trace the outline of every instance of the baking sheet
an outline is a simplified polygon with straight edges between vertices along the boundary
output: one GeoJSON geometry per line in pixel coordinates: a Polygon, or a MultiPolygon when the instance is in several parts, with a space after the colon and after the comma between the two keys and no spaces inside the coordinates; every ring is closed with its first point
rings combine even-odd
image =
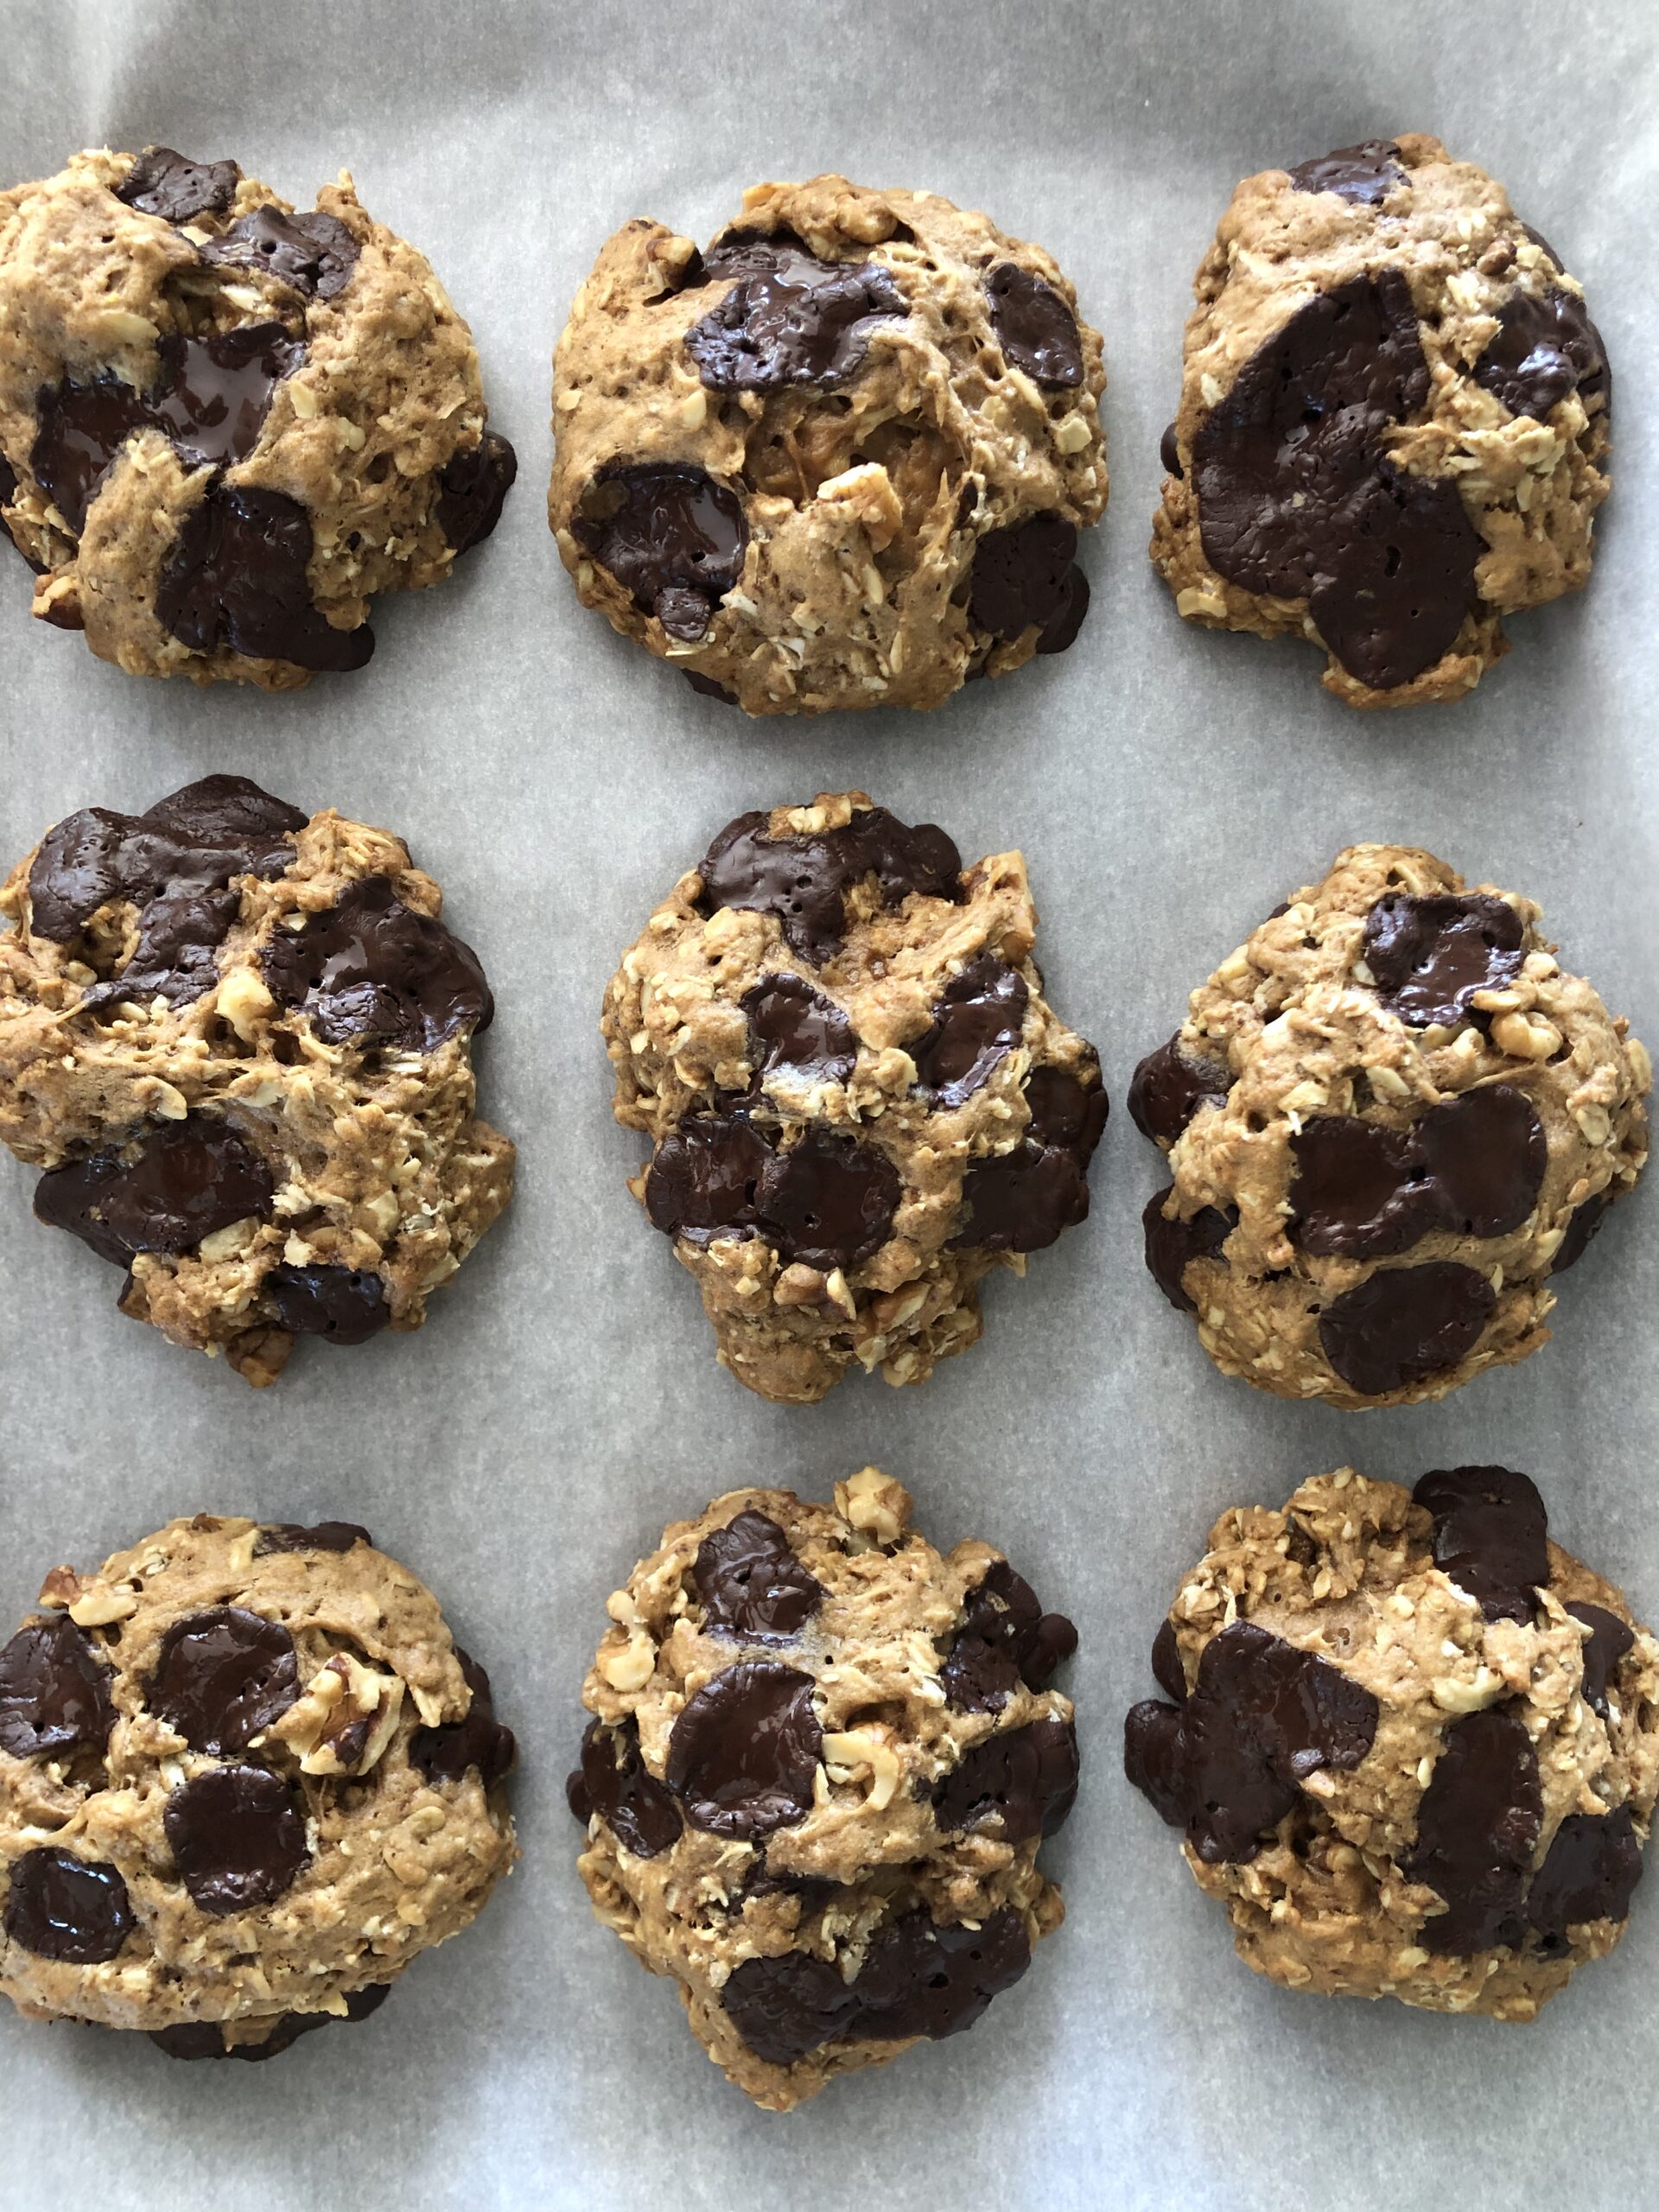
{"type": "Polygon", "coordinates": [[[1356,837],[1410,841],[1541,900],[1569,960],[1655,1038],[1656,387],[1647,236],[1656,193],[1655,16],[1627,0],[1065,4],[958,0],[612,0],[594,10],[421,1],[3,5],[0,4],[0,178],[48,175],[79,144],[165,143],[243,165],[301,203],[345,164],[372,211],[425,249],[477,334],[494,417],[522,458],[502,528],[442,592],[378,605],[373,666],[283,698],[130,680],[29,617],[22,565],[0,575],[0,850],[8,862],[77,805],[134,808],[217,769],[404,832],[488,967],[501,1012],[479,1052],[485,1111],[519,1141],[520,1195],[418,1333],[343,1354],[308,1346],[265,1395],[117,1315],[113,1273],[29,1217],[30,1176],[0,1156],[0,1611],[10,1624],[54,1560],[89,1563],[181,1510],[359,1519],[435,1586],[520,1735],[522,1866],[468,1936],[418,1963],[376,2021],[257,2068],[172,2066],[139,2040],[0,2020],[5,2203],[149,2208],[956,2204],[1372,2208],[1453,2190],[1465,2207],[1654,2201],[1659,2164],[1646,2086],[1659,2077],[1659,1899],[1639,1897],[1630,1939],[1528,2030],[1286,1995],[1249,1974],[1119,1764],[1120,1728],[1163,1607],[1215,1512],[1350,1459],[1379,1476],[1501,1458],[1541,1479],[1558,1535],[1659,1613],[1659,1539],[1649,1510],[1659,1243],[1650,1199],[1624,1211],[1567,1284],[1550,1349],[1437,1405],[1357,1417],[1271,1401],[1215,1374],[1141,1270],[1137,1222],[1156,1164],[1120,1109],[1129,1069],[1179,1019],[1186,993],[1260,917],[1356,837]],[[1095,610],[1075,649],[932,714],[747,725],[686,688],[577,606],[544,527],[548,354],[574,289],[611,229],[642,213],[706,238],[751,180],[823,169],[943,191],[1054,252],[1107,339],[1112,505],[1087,552],[1095,610]],[[868,1459],[904,1478],[937,1541],[984,1535],[1078,1623],[1083,1797],[1051,1853],[1071,1918],[978,2030],[840,2088],[788,2120],[753,2113],[700,2056],[673,1998],[589,1917],[562,1789],[604,1599],[664,1522],[735,1483],[777,1480],[813,1497],[868,1459]],[[717,1370],[693,1287],[622,1189],[640,1147],[613,1125],[595,1015],[613,961],[711,831],[736,811],[850,785],[952,830],[967,855],[1023,846],[1045,920],[1039,950],[1058,1008],[1100,1045],[1115,1103],[1088,1226],[988,1292],[988,1340],[918,1391],[849,1381],[817,1409],[768,1408],[717,1370]],[[1512,657],[1460,706],[1360,719],[1322,695],[1314,652],[1185,628],[1143,557],[1192,273],[1236,177],[1367,136],[1417,127],[1492,169],[1586,282],[1618,375],[1617,482],[1589,594],[1516,623],[1512,657]]]}

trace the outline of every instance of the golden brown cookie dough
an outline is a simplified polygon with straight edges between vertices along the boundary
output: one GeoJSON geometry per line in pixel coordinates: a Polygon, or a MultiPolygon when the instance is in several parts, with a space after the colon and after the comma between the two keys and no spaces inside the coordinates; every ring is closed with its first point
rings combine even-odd
{"type": "Polygon", "coordinates": [[[1618,1590],[1547,1538],[1544,1505],[1529,1478],[1496,1466],[1426,1474],[1412,1492],[1343,1470],[1302,1484],[1281,1511],[1239,1507],[1216,1522],[1206,1555],[1184,1582],[1154,1648],[1153,1671],[1169,1700],[1139,1704],[1126,1722],[1126,1771],[1169,1824],[1185,1830],[1184,1855],[1201,1888],[1226,1904],[1240,1957],[1277,1983],[1316,1993],[1397,1999],[1427,2009],[1529,2021],[1585,1962],[1608,1954],[1622,1936],[1659,1791],[1659,1648],[1618,1590]]]}
{"type": "Polygon", "coordinates": [[[25,2016],[149,2031],[175,2056],[264,2056],[329,2019],[362,2018],[415,1955],[468,1926],[517,1854],[505,1788],[514,1739],[494,1719],[487,1675],[454,1644],[432,1593],[352,1523],[300,1527],[201,1515],[173,1523],[86,1575],[63,1566],[48,1574],[35,1615],[0,1652],[0,1987],[25,2016]]]}
{"type": "Polygon", "coordinates": [[[1594,513],[1608,490],[1610,370],[1580,288],[1554,249],[1515,216],[1503,187],[1428,136],[1368,143],[1241,182],[1198,273],[1185,336],[1180,408],[1163,442],[1166,478],[1150,551],[1184,618],[1260,636],[1304,635],[1327,652],[1326,688],[1347,704],[1370,709],[1460,697],[1507,649],[1500,619],[1582,587],[1590,575],[1594,513]]]}
{"type": "Polygon", "coordinates": [[[795,1403],[817,1401],[855,1364],[896,1384],[925,1381],[936,1362],[978,1340],[981,1279],[999,1265],[1024,1275],[1027,1258],[1088,1214],[1086,1171],[1108,1113],[1095,1050],[1053,1014],[1032,953],[1038,923],[1020,853],[991,855],[964,870],[954,842],[933,824],[911,828],[857,791],[737,817],[661,904],[609,985],[601,1026],[616,1071],[615,1118],[652,1136],[654,1159],[631,1185],[699,1286],[725,1367],[760,1395],[795,1403]]]}
{"type": "Polygon", "coordinates": [[[58,823],[0,890],[0,1141],[40,1169],[35,1212],[129,1270],[120,1307],[183,1345],[219,1352],[255,1386],[274,1381],[300,1333],[354,1344],[381,1329],[420,1326],[429,1293],[454,1274],[511,1196],[513,1146],[476,1116],[471,1039],[490,1020],[493,1002],[477,957],[439,919],[442,894],[397,837],[325,810],[310,817],[241,778],[212,776],[135,817],[89,807],[58,823]]]}
{"type": "Polygon", "coordinates": [[[556,353],[550,523],[582,601],[709,691],[759,715],[940,703],[969,676],[999,676],[1072,642],[1089,599],[1074,557],[1077,530],[1100,519],[1109,488],[1098,410],[1104,384],[1100,335],[1077,318],[1075,291],[1048,255],[931,194],[869,191],[830,174],[798,185],[760,184],[745,194],[741,215],[706,249],[642,218],[610,238],[578,295],[556,353]]]}
{"type": "Polygon", "coordinates": [[[1028,1585],[987,1544],[965,1541],[944,1557],[908,1526],[912,1501],[899,1484],[872,1466],[836,1484],[833,1511],[778,1490],[735,1490],[665,1532],[662,1545],[607,1602],[611,1619],[582,1694],[593,1714],[568,1794],[588,1837],[579,1866],[596,1912],[650,1971],[675,1979],[696,2037],[732,2081],[763,2107],[786,2111],[842,2074],[891,2059],[914,2042],[964,2031],[1026,1970],[1033,1944],[1061,1922],[1060,1894],[1036,1865],[1040,1844],[1070,1814],[1078,1778],[1071,1701],[1047,1685],[1077,1641],[1070,1622],[1042,1611],[1028,1585]]]}
{"type": "Polygon", "coordinates": [[[511,446],[488,429],[473,338],[423,257],[365,213],[346,173],[302,213],[230,162],[200,163],[155,147],[142,154],[82,152],[58,176],[0,193],[0,520],[36,575],[34,613],[63,629],[83,629],[92,652],[132,673],[249,682],[272,690],[307,684],[314,671],[358,669],[372,654],[371,594],[442,582],[457,556],[493,531],[516,466],[511,446]]]}
{"type": "Polygon", "coordinates": [[[1455,871],[1422,850],[1365,844],[1342,852],[1323,881],[1299,890],[1193,993],[1183,1027],[1137,1068],[1128,1102],[1136,1125],[1168,1153],[1173,1180],[1144,1213],[1147,1265],[1174,1306],[1196,1316],[1200,1343],[1221,1369],[1283,1397],[1317,1398],[1346,1409],[1442,1396],[1487,1367],[1522,1359],[1546,1342],[1555,1278],[1577,1262],[1611,1201],[1631,1189],[1646,1161],[1649,1054],[1586,981],[1561,969],[1532,901],[1485,884],[1470,892],[1455,871]]]}

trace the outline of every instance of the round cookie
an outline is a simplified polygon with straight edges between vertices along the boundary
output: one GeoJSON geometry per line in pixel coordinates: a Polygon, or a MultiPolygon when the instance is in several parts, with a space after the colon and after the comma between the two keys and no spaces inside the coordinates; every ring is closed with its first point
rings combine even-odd
{"type": "Polygon", "coordinates": [[[753,187],[738,219],[703,251],[657,223],[636,219],[608,240],[576,298],[556,353],[550,523],[582,601],[709,692],[759,715],[938,704],[970,676],[999,676],[1072,642],[1088,606],[1088,585],[1074,561],[1078,530],[1100,519],[1109,488],[1098,409],[1104,385],[1100,335],[1077,318],[1074,290],[1048,255],[934,194],[867,190],[829,174],[801,184],[753,187]]]}
{"type": "Polygon", "coordinates": [[[26,2016],[149,2031],[173,2056],[270,2056],[310,2028],[367,2015],[415,1955],[469,1925],[517,1853],[504,1787],[514,1738],[494,1718],[486,1675],[455,1646],[432,1593],[352,1523],[299,1527],[200,1515],[175,1522],[86,1575],[63,1566],[48,1574],[36,1615],[0,1651],[0,1988],[26,2016]]]}
{"type": "Polygon", "coordinates": [[[1138,1128],[1168,1153],[1172,1180],[1144,1212],[1147,1265],[1173,1306],[1195,1316],[1201,1344],[1218,1366],[1277,1395],[1353,1408],[1442,1396],[1487,1367],[1522,1359],[1546,1342],[1555,1278],[1576,1262],[1611,1202],[1633,1186],[1646,1160],[1649,1056],[1586,981],[1561,969],[1531,901],[1485,884],[1470,892],[1456,872],[1422,850],[1365,844],[1342,852],[1322,882],[1295,893],[1192,996],[1187,1021],[1135,1070],[1128,1104],[1138,1128]]]}
{"type": "Polygon", "coordinates": [[[1501,618],[1582,587],[1590,575],[1594,513],[1608,490],[1610,370],[1579,284],[1548,244],[1516,219],[1502,186],[1425,135],[1368,143],[1241,182],[1198,273],[1185,336],[1180,407],[1162,445],[1166,477],[1150,550],[1184,617],[1214,627],[1306,637],[1327,653],[1325,687],[1347,704],[1371,709],[1460,697],[1507,649],[1501,618]]]}
{"type": "Polygon", "coordinates": [[[956,844],[933,824],[911,828],[855,791],[738,817],[716,836],[699,868],[681,877],[610,982],[601,1025],[616,1072],[615,1118],[653,1139],[652,1162],[631,1185],[699,1286],[725,1367],[760,1395],[794,1403],[817,1401],[855,1364],[896,1384],[925,1381],[937,1360],[964,1349],[981,1334],[979,1282],[999,1265],[1024,1274],[1027,1258],[1088,1214],[1087,1167],[1108,1115],[1096,1054],[1049,1008],[1033,953],[1037,919],[1020,853],[995,855],[964,870],[956,844]]]}
{"type": "Polygon", "coordinates": [[[1153,1671],[1167,1698],[1135,1706],[1125,1724],[1125,1771],[1168,1823],[1184,1831],[1183,1853],[1201,1888],[1226,1904],[1240,1957],[1288,1988],[1400,2000],[1433,2010],[1529,2021],[1583,1963],[1610,1952],[1622,1936],[1659,1791],[1659,1648],[1618,1590],[1548,1539],[1543,1503],[1528,1477],[1489,1465],[1426,1474],[1412,1491],[1343,1470],[1302,1484],[1282,1510],[1235,1508],[1216,1522],[1206,1555],[1184,1582],[1153,1649],[1153,1671]]]}
{"type": "Polygon", "coordinates": [[[396,836],[324,811],[308,817],[242,778],[211,776],[132,816],[88,807],[58,823],[0,890],[0,913],[15,926],[0,937],[0,1139],[41,1175],[34,1211],[128,1271],[120,1307],[183,1345],[219,1352],[252,1384],[274,1381],[299,1334],[353,1345],[385,1327],[418,1327],[430,1292],[451,1275],[510,1198],[514,1147],[476,1116],[471,1039],[492,1019],[493,1000],[477,957],[438,919],[442,895],[396,836]]]}
{"type": "Polygon", "coordinates": [[[198,164],[164,147],[142,153],[82,152],[56,176],[0,194],[0,520],[36,575],[33,611],[130,673],[294,688],[318,671],[359,669],[374,649],[366,618],[373,593],[435,584],[494,526],[517,466],[511,445],[489,429],[473,338],[423,257],[365,213],[346,174],[302,213],[228,161],[198,164]]]}
{"type": "Polygon", "coordinates": [[[1060,1923],[1061,1896],[1036,1864],[1040,1844],[1071,1813],[1079,1773],[1071,1702],[1048,1685],[1077,1637],[1062,1616],[1045,1615],[1027,1583],[988,1545],[965,1541],[944,1557],[908,1527],[912,1502],[899,1484],[869,1467],[836,1486],[833,1511],[778,1490],[737,1490],[666,1530],[662,1545],[607,1602],[611,1620],[582,1694],[593,1714],[568,1794],[588,1837],[579,1866],[597,1915],[651,1971],[676,1980],[696,2037],[731,2081],[766,2109],[788,2110],[839,2075],[893,2058],[915,2041],[964,2031],[1026,1970],[1033,1943],[1060,1923]]]}

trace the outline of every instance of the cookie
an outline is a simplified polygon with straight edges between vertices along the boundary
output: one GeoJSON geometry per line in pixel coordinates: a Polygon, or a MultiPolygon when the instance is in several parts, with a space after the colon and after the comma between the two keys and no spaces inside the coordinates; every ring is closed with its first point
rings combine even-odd
{"type": "Polygon", "coordinates": [[[1425,135],[1349,148],[1240,183],[1194,283],[1197,304],[1186,327],[1180,407],[1163,441],[1166,480],[1150,550],[1184,617],[1213,627],[1307,638],[1326,652],[1325,689],[1356,708],[1403,706],[1464,696],[1507,649],[1502,618],[1581,588],[1590,575],[1594,514],[1608,491],[1610,371],[1580,287],[1554,248],[1516,217],[1502,186],[1425,135]]]}
{"type": "Polygon", "coordinates": [[[386,1327],[418,1327],[430,1292],[451,1276],[511,1196],[513,1147],[476,1116],[471,1043],[493,1011],[478,959],[439,919],[442,895],[397,837],[325,810],[310,817],[241,777],[215,776],[185,787],[137,816],[87,807],[58,823],[0,890],[0,912],[14,926],[0,938],[0,1138],[40,1175],[35,1213],[127,1271],[119,1306],[181,1344],[224,1355],[251,1384],[274,1381],[299,1334],[353,1345],[386,1327]]]}
{"type": "Polygon", "coordinates": [[[1077,318],[1074,289],[1048,255],[931,194],[869,191],[830,174],[798,185],[760,184],[705,251],[657,223],[636,219],[609,239],[579,293],[556,353],[550,523],[582,600],[706,691],[758,715],[886,706],[934,708],[972,676],[1000,676],[1072,643],[1088,607],[1088,585],[1075,559],[1079,529],[1099,520],[1108,495],[1099,406],[1104,385],[1100,335],[1077,318]]]}
{"type": "Polygon", "coordinates": [[[1071,1704],[1050,1681],[1077,1639],[1064,1617],[1044,1613],[1027,1582],[987,1544],[965,1541],[944,1557],[909,1527],[912,1501],[900,1485],[871,1466],[836,1485],[834,1510],[778,1490],[736,1490],[665,1532],[662,1545],[607,1602],[611,1619],[582,1694],[593,1715],[568,1792],[588,1841],[578,1865],[596,1912],[649,1970],[677,1981],[694,2032],[712,2060],[760,2107],[788,2110],[838,2075],[894,2057],[915,2042],[965,2031],[1026,1971],[1033,1945],[1062,1919],[1060,1894],[1036,1864],[1040,1846],[1071,1813],[1079,1772],[1071,1704]]]}
{"type": "Polygon", "coordinates": [[[0,1651],[0,1988],[25,2016],[149,2032],[170,2056],[269,2057],[312,2027],[366,2017],[414,1957],[469,1925],[517,1853],[504,1784],[515,1752],[512,1733],[494,1719],[487,1675],[456,1646],[430,1592],[353,1523],[302,1526],[200,1515],[175,1522],[86,1575],[62,1566],[48,1574],[35,1615],[0,1651]]]}
{"type": "Polygon", "coordinates": [[[735,818],[658,908],[608,987],[601,1025],[615,1071],[615,1118],[652,1138],[653,1160],[631,1186],[699,1287],[724,1366],[751,1389],[778,1402],[813,1402],[856,1365],[898,1384],[925,1381],[935,1363],[978,1339],[981,1280],[998,1266],[1015,1271],[1088,1213],[1087,1168],[1108,1115],[1096,1054],[1048,1007],[1033,952],[1037,921],[1021,854],[993,855],[964,870],[954,842],[936,825],[908,826],[855,791],[735,818]]]}
{"type": "Polygon", "coordinates": [[[130,672],[288,689],[365,664],[374,647],[366,617],[375,592],[433,585],[494,527],[517,465],[510,444],[489,429],[473,337],[423,256],[365,213],[346,175],[300,213],[229,161],[202,163],[153,146],[143,153],[83,152],[56,176],[0,194],[0,519],[35,575],[34,612],[130,672]]]}
{"type": "Polygon", "coordinates": [[[1146,1264],[1172,1304],[1195,1318],[1202,1345],[1219,1367],[1274,1394],[1352,1408],[1440,1397],[1488,1367],[1523,1359],[1547,1341],[1556,1279],[1578,1261],[1611,1202],[1632,1188],[1646,1160],[1649,1056],[1586,981],[1561,969],[1531,900],[1464,879],[1427,852],[1363,844],[1341,853],[1323,881],[1294,893],[1192,996],[1186,1022],[1136,1068],[1128,1103],[1138,1128],[1167,1153],[1172,1181],[1146,1206],[1146,1264]]]}
{"type": "Polygon", "coordinates": [[[1137,1704],[1125,1723],[1125,1772],[1183,1839],[1183,1853],[1202,1890],[1225,1903],[1241,1958],[1284,1986],[1524,2021],[1623,1936],[1659,1789],[1659,1648],[1618,1590],[1548,1539],[1543,1501],[1526,1475],[1481,1465],[1425,1474],[1412,1491],[1343,1470],[1302,1484],[1281,1512],[1244,1506],[1222,1516],[1157,1636],[1151,1666],[1166,1699],[1137,1704]]]}

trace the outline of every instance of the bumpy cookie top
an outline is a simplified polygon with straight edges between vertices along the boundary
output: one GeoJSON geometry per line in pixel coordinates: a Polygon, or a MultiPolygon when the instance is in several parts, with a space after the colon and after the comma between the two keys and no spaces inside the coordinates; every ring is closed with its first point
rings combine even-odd
{"type": "Polygon", "coordinates": [[[1135,1707],[1126,1726],[1126,1770],[1168,1822],[1184,1830],[1187,1859],[1204,1888],[1226,1899],[1246,1961],[1287,1985],[1524,2020],[1623,1931],[1659,1785],[1659,1645],[1632,1621],[1622,1594],[1548,1539],[1544,1504],[1529,1478],[1499,1467],[1467,1467],[1425,1475],[1412,1492],[1342,1470],[1302,1484],[1281,1512],[1247,1507],[1223,1515],[1156,1640],[1152,1668],[1168,1700],[1135,1707]]]}
{"type": "Polygon", "coordinates": [[[911,827],[856,791],[737,817],[658,910],[610,985],[601,1025],[617,1073],[616,1117],[653,1137],[654,1158],[638,1186],[650,1216],[698,1280],[731,1370],[765,1395],[817,1398],[855,1361],[897,1382],[924,1379],[935,1359],[978,1334],[976,1283],[989,1268],[1046,1246],[1088,1212],[1086,1169],[1107,1115],[1096,1054],[1049,1007],[1032,953],[1037,924],[1021,855],[995,855],[964,870],[954,841],[934,824],[911,827]]]}
{"type": "Polygon", "coordinates": [[[914,2038],[958,2031],[1026,1968],[1032,1939],[1058,1921],[1058,1901],[1035,1870],[1036,1851],[1071,1811],[1078,1771],[1071,1703],[1048,1685],[1077,1640],[1069,1621],[1043,1613],[1028,1585],[988,1546],[964,1542],[944,1558],[908,1527],[912,1503],[900,1485],[870,1467],[836,1486],[833,1511],[776,1490],[734,1491],[677,1526],[607,1604],[612,1618],[582,1696],[594,1713],[569,1796],[590,1834],[582,1867],[598,1910],[653,1968],[681,1980],[696,2032],[734,2080],[763,2104],[790,2106],[837,2071],[886,2057],[914,2038]]]}
{"type": "Polygon", "coordinates": [[[1489,1364],[1522,1357],[1546,1340],[1551,1279],[1575,1262],[1612,1199],[1632,1186],[1646,1160],[1649,1058],[1584,979],[1564,971],[1539,930],[1537,906],[1490,885],[1469,891],[1455,871],[1421,850],[1369,844],[1341,853],[1323,881],[1296,893],[1193,994],[1186,1023],[1136,1070],[1128,1104],[1139,1128],[1169,1153],[1173,1182],[1146,1210],[1147,1262],[1173,1304],[1197,1313],[1202,1342],[1221,1366],[1274,1392],[1351,1407],[1440,1395],[1489,1364]]]}
{"type": "Polygon", "coordinates": [[[473,340],[423,256],[364,213],[347,175],[320,194],[317,210],[299,213],[229,161],[202,164],[157,147],[141,154],[84,152],[55,177],[0,194],[0,517],[37,575],[34,611],[132,672],[243,680],[281,689],[366,663],[374,642],[365,620],[372,592],[433,583],[493,528],[517,463],[508,443],[488,430],[473,340]]]}
{"type": "Polygon", "coordinates": [[[1589,573],[1593,512],[1605,494],[1611,373],[1580,289],[1551,247],[1516,218],[1501,186],[1429,137],[1414,135],[1355,147],[1241,183],[1196,280],[1197,305],[1187,327],[1180,410],[1164,444],[1168,478],[1152,549],[1185,616],[1270,634],[1306,632],[1329,652],[1328,687],[1350,703],[1371,706],[1458,696],[1504,651],[1497,618],[1582,585],[1589,573]]]}
{"type": "Polygon", "coordinates": [[[746,193],[741,217],[705,251],[655,223],[636,219],[609,240],[578,295],[556,356],[550,523],[583,600],[708,690],[761,715],[883,705],[935,706],[970,675],[997,675],[1071,643],[1087,607],[1087,585],[1073,561],[1078,526],[1098,520],[1108,491],[1097,407],[1104,384],[1099,334],[1077,319],[1074,291],[1046,254],[932,194],[868,190],[827,175],[799,185],[760,185],[746,193]]]}
{"type": "Polygon", "coordinates": [[[503,1789],[514,1742],[493,1718],[486,1675],[454,1646],[432,1594],[350,1523],[302,1527],[202,1516],[175,1522],[86,1575],[60,1567],[47,1577],[39,1614],[0,1653],[0,1986],[23,2012],[156,2031],[211,2022],[291,2040],[288,2014],[347,2016],[349,2000],[470,1923],[515,1853],[503,1789]]]}

